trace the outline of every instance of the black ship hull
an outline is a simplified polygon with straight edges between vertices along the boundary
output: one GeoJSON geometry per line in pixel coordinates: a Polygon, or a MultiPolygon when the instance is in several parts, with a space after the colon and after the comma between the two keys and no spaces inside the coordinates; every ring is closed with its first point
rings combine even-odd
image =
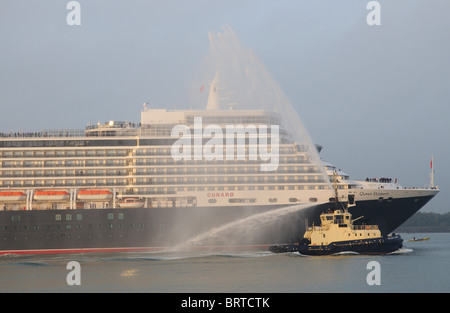
{"type": "MultiPolygon", "coordinates": [[[[245,207],[227,207],[205,208],[196,207],[166,208],[94,209],[7,211],[0,211],[0,254],[15,253],[66,253],[100,251],[129,251],[171,249],[175,247],[225,247],[248,246],[268,247],[274,244],[296,241],[300,241],[306,229],[306,223],[319,223],[319,215],[330,207],[328,203],[305,207],[279,216],[263,215],[281,208],[281,206],[245,207]]],[[[379,225],[383,235],[392,232],[430,200],[432,196],[417,198],[395,199],[387,204],[377,201],[362,201],[349,209],[354,217],[363,216],[362,223],[379,225]]]]}
{"type": "Polygon", "coordinates": [[[355,225],[377,225],[384,236],[393,232],[408,219],[429,202],[435,195],[429,195],[427,196],[421,196],[390,199],[365,201],[357,201],[355,206],[349,207],[349,211],[355,219],[362,216],[362,218],[355,222],[355,225]]]}
{"type": "Polygon", "coordinates": [[[172,249],[177,248],[249,245],[247,246],[263,245],[273,242],[284,242],[288,237],[297,236],[299,226],[304,220],[316,215],[327,208],[328,203],[304,208],[285,215],[281,218],[265,218],[265,213],[274,212],[282,207],[271,206],[259,207],[224,207],[208,208],[190,207],[170,208],[86,209],[60,210],[0,211],[0,254],[11,253],[64,253],[106,251],[131,251],[172,249]]]}

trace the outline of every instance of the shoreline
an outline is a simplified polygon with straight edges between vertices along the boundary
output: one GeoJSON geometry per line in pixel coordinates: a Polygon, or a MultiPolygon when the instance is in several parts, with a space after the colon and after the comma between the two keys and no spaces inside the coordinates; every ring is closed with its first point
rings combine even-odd
{"type": "Polygon", "coordinates": [[[394,231],[397,233],[450,233],[450,226],[415,226],[403,227],[401,226],[394,231]]]}

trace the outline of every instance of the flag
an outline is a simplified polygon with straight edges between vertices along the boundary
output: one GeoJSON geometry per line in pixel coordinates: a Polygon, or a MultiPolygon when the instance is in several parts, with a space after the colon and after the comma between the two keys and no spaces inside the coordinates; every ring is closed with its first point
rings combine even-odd
{"type": "Polygon", "coordinates": [[[204,88],[204,86],[203,84],[200,88],[200,92],[203,92],[204,88]]]}

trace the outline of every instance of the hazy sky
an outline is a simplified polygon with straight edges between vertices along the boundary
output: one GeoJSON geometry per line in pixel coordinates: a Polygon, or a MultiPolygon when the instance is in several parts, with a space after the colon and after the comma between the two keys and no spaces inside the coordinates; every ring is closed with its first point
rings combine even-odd
{"type": "Polygon", "coordinates": [[[81,7],[81,26],[69,26],[66,21],[68,0],[1,0],[0,7],[0,132],[19,131],[39,131],[43,129],[83,129],[87,122],[114,120],[139,121],[143,102],[159,108],[186,109],[195,106],[193,94],[199,90],[198,71],[209,50],[208,32],[220,32],[223,25],[229,25],[246,47],[253,49],[288,97],[315,142],[324,146],[322,157],[348,173],[352,178],[381,177],[398,178],[402,186],[423,186],[429,183],[429,159],[434,155],[435,181],[441,191],[422,211],[450,212],[448,193],[450,186],[450,37],[450,0],[409,0],[381,1],[381,26],[369,26],[366,21],[368,0],[333,1],[273,0],[213,0],[147,1],[79,0],[81,7]]]}

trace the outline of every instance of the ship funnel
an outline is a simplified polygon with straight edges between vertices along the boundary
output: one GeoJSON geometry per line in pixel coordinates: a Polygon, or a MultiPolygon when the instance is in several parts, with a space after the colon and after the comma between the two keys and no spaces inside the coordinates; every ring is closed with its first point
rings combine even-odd
{"type": "Polygon", "coordinates": [[[219,91],[219,82],[218,75],[216,72],[216,75],[212,82],[211,81],[206,110],[220,110],[219,91]]]}

